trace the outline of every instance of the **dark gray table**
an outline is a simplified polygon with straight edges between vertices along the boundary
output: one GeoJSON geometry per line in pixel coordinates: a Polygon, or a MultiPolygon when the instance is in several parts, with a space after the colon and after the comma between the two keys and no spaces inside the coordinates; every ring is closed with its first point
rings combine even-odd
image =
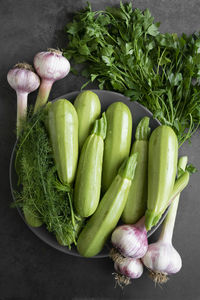
{"type": "MultiPolygon", "coordinates": [[[[183,262],[182,270],[176,275],[170,278],[166,285],[161,288],[155,286],[149,278],[147,272],[139,279],[123,290],[115,286],[112,274],[114,268],[110,259],[87,259],[74,257],[61,253],[45,244],[40,240],[27,228],[15,209],[10,209],[9,206],[12,200],[9,186],[8,173],[9,161],[15,138],[16,103],[14,91],[9,88],[6,78],[8,70],[17,62],[26,61],[30,63],[37,52],[45,50],[49,47],[65,47],[62,30],[64,25],[71,20],[72,13],[85,5],[87,1],[49,0],[0,0],[0,36],[1,46],[0,65],[1,69],[0,82],[0,160],[1,179],[0,218],[0,299],[75,299],[126,299],[149,300],[153,299],[172,300],[200,300],[200,288],[199,277],[200,261],[199,257],[200,249],[200,236],[199,232],[200,224],[200,172],[192,177],[189,185],[182,195],[179,208],[174,235],[174,244],[182,256],[183,262]]],[[[200,2],[196,0],[177,0],[169,1],[151,0],[141,1],[133,1],[134,6],[142,9],[149,8],[157,21],[162,21],[161,32],[191,33],[200,29],[200,2]]],[[[56,83],[50,96],[51,99],[67,92],[79,89],[84,81],[81,77],[75,77],[71,74],[63,80],[56,83]]],[[[185,144],[180,150],[180,154],[188,154],[190,162],[194,164],[200,171],[200,162],[199,158],[200,140],[198,131],[192,139],[192,145],[185,144]]],[[[119,1],[94,0],[90,1],[95,9],[102,9],[111,4],[119,4],[119,1]]],[[[29,103],[33,103],[36,94],[32,94],[29,103]]],[[[150,241],[156,240],[155,234],[150,241]]],[[[92,84],[89,88],[96,87],[92,84]]]]}

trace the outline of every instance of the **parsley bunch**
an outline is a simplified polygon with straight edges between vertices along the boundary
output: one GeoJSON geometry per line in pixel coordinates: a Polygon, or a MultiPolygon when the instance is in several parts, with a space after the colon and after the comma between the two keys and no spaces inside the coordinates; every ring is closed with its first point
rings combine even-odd
{"type": "Polygon", "coordinates": [[[97,80],[99,84],[99,89],[108,89],[118,91],[128,96],[132,100],[136,100],[152,111],[154,117],[158,118],[162,124],[172,126],[178,136],[179,144],[182,145],[185,141],[189,139],[199,126],[200,122],[200,38],[199,34],[190,35],[188,36],[184,34],[180,37],[175,34],[166,33],[162,35],[159,31],[159,23],[155,23],[150,11],[147,9],[143,12],[139,9],[133,9],[131,3],[127,4],[120,3],[120,8],[109,7],[104,11],[92,11],[91,5],[88,3],[87,7],[75,15],[73,21],[66,26],[66,31],[68,39],[67,49],[64,50],[64,55],[69,59],[73,58],[76,63],[84,63],[83,75],[89,78],[83,88],[90,82],[97,80]]]}

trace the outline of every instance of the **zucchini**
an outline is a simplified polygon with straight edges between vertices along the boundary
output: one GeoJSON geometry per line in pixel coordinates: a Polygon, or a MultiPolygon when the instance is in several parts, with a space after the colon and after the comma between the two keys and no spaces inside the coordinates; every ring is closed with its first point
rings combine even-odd
{"type": "Polygon", "coordinates": [[[81,232],[78,239],[77,245],[77,249],[79,253],[83,256],[87,257],[91,257],[97,255],[103,248],[106,241],[116,226],[120,218],[126,203],[132,180],[134,176],[135,169],[137,162],[137,154],[132,155],[124,161],[112,183],[100,202],[100,203],[95,212],[91,217],[81,232]]]}
{"type": "Polygon", "coordinates": [[[149,122],[150,118],[145,116],[139,123],[136,129],[135,140],[132,147],[131,154],[138,153],[138,160],[134,178],[132,182],[130,190],[126,204],[122,215],[122,219],[125,224],[135,224],[145,213],[147,205],[147,175],[148,153],[148,140],[150,132],[149,122]]]}
{"type": "Polygon", "coordinates": [[[107,133],[105,141],[104,152],[103,164],[102,177],[102,192],[105,193],[108,188],[117,174],[117,172],[124,159],[129,156],[130,149],[132,136],[132,116],[128,106],[121,102],[115,102],[110,105],[106,111],[107,127],[107,133]]]}
{"type": "Polygon", "coordinates": [[[177,137],[175,133],[171,127],[163,125],[156,128],[151,135],[149,141],[148,168],[148,192],[147,209],[145,215],[145,225],[147,230],[150,230],[152,226],[156,225],[169,203],[169,198],[172,193],[175,181],[176,173],[177,169],[178,149],[178,144],[177,137]]]}
{"type": "Polygon", "coordinates": [[[38,211],[35,211],[37,210],[33,208],[35,207],[29,207],[25,206],[23,207],[23,211],[25,219],[25,220],[29,226],[34,227],[38,227],[42,226],[43,222],[42,218],[40,218],[38,211]]]}
{"type": "Polygon", "coordinates": [[[79,215],[83,217],[88,217],[93,214],[97,207],[99,202],[101,186],[102,163],[103,159],[104,141],[106,134],[106,130],[107,126],[105,114],[104,112],[100,120],[95,120],[94,127],[91,133],[87,138],[83,145],[80,156],[75,183],[74,194],[74,202],[75,208],[79,215]]]}
{"type": "Polygon", "coordinates": [[[60,181],[64,184],[71,184],[74,180],[77,166],[78,154],[78,119],[76,111],[74,107],[71,102],[65,99],[59,99],[50,105],[48,111],[48,128],[54,156],[55,163],[60,181]]]}
{"type": "Polygon", "coordinates": [[[100,116],[101,110],[101,104],[98,95],[91,91],[87,90],[80,93],[76,98],[74,102],[74,106],[77,112],[79,124],[79,134],[78,132],[79,138],[78,136],[79,142],[79,149],[81,149],[84,143],[84,142],[90,133],[96,119],[100,116]]]}

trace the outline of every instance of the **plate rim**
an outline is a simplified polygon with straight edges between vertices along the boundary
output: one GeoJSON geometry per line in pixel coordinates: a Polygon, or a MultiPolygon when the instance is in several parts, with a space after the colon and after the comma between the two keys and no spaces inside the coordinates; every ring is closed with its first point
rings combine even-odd
{"type": "MultiPolygon", "coordinates": [[[[20,216],[28,227],[41,241],[46,243],[47,244],[51,247],[66,254],[81,258],[85,258],[78,253],[70,250],[69,247],[60,245],[57,241],[56,244],[52,244],[51,241],[46,239],[42,238],[42,236],[38,234],[37,230],[40,230],[44,225],[41,226],[36,228],[29,225],[26,221],[20,208],[16,207],[18,212],[20,216]]],[[[160,122],[157,118],[153,118],[153,116],[152,112],[137,101],[131,101],[130,97],[128,97],[120,93],[114,91],[106,90],[95,89],[91,89],[89,90],[95,93],[109,93],[114,94],[123,98],[124,98],[124,100],[133,102],[135,105],[141,108],[149,114],[150,114],[153,119],[158,123],[158,126],[162,124],[160,122]]],[[[12,171],[13,165],[15,152],[17,143],[18,143],[18,139],[17,138],[13,146],[10,158],[9,165],[9,183],[13,202],[15,202],[14,189],[13,190],[12,171]]],[[[84,90],[78,90],[74,91],[71,91],[53,99],[51,99],[46,103],[50,102],[54,102],[59,99],[71,98],[71,99],[76,96],[81,92],[86,91],[84,90]]],[[[147,238],[149,238],[160,226],[164,220],[168,212],[169,208],[170,207],[168,207],[163,214],[157,225],[147,232],[147,238]]],[[[95,256],[91,257],[92,259],[97,258],[104,258],[109,257],[109,253],[107,254],[99,254],[95,256]]],[[[54,237],[53,233],[49,232],[45,227],[45,229],[48,233],[54,237]]]]}

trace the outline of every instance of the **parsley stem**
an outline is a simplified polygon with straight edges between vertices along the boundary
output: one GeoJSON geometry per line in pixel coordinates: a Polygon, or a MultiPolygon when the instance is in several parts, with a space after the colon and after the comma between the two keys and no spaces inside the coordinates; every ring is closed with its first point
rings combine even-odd
{"type": "MultiPolygon", "coordinates": [[[[165,48],[162,53],[158,61],[157,70],[157,76],[159,73],[161,61],[166,51],[166,48],[165,48]]],[[[160,47],[158,47],[158,50],[160,54],[160,47]]]]}

